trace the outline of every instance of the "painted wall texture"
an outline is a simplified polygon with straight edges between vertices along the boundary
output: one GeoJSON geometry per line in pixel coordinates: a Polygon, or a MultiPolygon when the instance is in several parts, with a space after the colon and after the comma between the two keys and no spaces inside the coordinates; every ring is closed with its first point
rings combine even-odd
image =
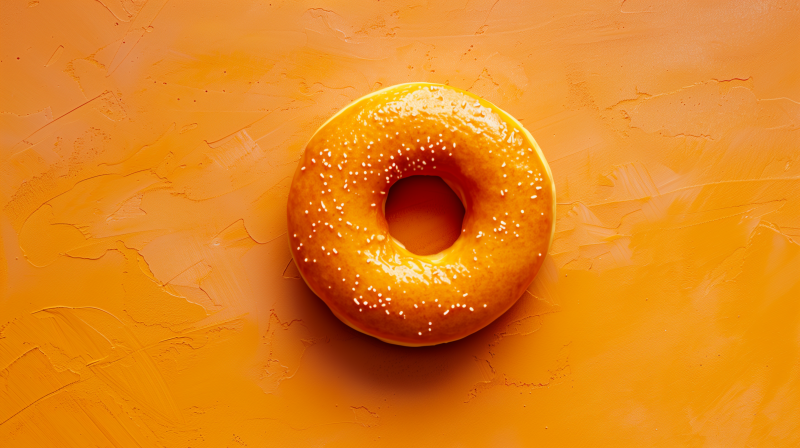
{"type": "Polygon", "coordinates": [[[799,446],[800,440],[800,7],[796,1],[518,1],[510,0],[376,1],[2,0],[0,38],[0,446],[231,447],[400,446],[404,447],[653,446],[799,446]],[[519,118],[542,146],[556,179],[558,210],[555,239],[542,271],[518,304],[488,328],[460,342],[424,349],[391,346],[352,331],[337,320],[297,277],[284,232],[288,185],[306,141],[324,120],[358,97],[385,86],[410,81],[443,82],[479,94],[519,118]]]}

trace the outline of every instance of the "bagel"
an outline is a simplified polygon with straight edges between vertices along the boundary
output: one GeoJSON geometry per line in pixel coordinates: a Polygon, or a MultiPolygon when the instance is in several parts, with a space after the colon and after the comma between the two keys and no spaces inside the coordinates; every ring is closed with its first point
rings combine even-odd
{"type": "Polygon", "coordinates": [[[468,92],[444,85],[425,83],[407,83],[386,88],[360,98],[327,120],[310,139],[296,170],[289,193],[287,209],[289,243],[298,270],[310,289],[326,303],[336,317],[356,330],[389,343],[408,346],[426,346],[454,341],[480,330],[509,309],[525,291],[543,262],[554,233],[555,191],[550,169],[537,143],[518,121],[492,104],[468,92]],[[460,236],[453,245],[437,254],[423,256],[412,253],[390,235],[383,208],[390,187],[399,179],[415,175],[439,176],[449,184],[466,208],[460,236]]]}

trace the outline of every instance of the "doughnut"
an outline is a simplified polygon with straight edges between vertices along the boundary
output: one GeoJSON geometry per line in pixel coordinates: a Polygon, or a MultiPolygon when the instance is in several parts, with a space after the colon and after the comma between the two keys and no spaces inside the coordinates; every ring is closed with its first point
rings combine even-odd
{"type": "Polygon", "coordinates": [[[426,346],[459,340],[483,328],[509,309],[531,284],[549,248],[554,230],[555,190],[550,169],[537,143],[517,120],[489,102],[461,89],[430,83],[408,83],[385,88],[362,97],[327,120],[310,139],[299,162],[288,195],[287,215],[290,250],[302,277],[309,287],[341,321],[358,331],[395,345],[426,346]],[[410,252],[390,234],[383,209],[389,189],[397,180],[414,175],[439,176],[455,191],[465,208],[461,234],[452,246],[436,254],[423,256],[410,252]]]}

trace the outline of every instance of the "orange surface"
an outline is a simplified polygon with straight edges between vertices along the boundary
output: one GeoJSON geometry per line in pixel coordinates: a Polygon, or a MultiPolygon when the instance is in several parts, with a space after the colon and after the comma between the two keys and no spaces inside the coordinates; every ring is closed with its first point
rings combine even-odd
{"type": "Polygon", "coordinates": [[[430,255],[435,254],[451,246],[460,236],[465,212],[464,205],[456,194],[443,179],[437,176],[416,175],[401,179],[392,185],[386,199],[384,211],[390,234],[406,247],[410,252],[421,255],[430,255]]]}
{"type": "Polygon", "coordinates": [[[378,2],[106,0],[52,1],[3,1],[0,32],[0,225],[4,257],[0,257],[0,444],[4,447],[55,446],[477,446],[797,446],[800,442],[800,63],[800,11],[795,2],[539,2],[505,1],[378,2]],[[359,334],[339,322],[296,276],[286,242],[284,209],[289,182],[306,140],[333,112],[379,87],[410,81],[448,83],[482,96],[517,117],[539,142],[553,171],[559,201],[555,240],[543,268],[521,301],[489,328],[459,342],[419,350],[393,346],[359,334]]]}

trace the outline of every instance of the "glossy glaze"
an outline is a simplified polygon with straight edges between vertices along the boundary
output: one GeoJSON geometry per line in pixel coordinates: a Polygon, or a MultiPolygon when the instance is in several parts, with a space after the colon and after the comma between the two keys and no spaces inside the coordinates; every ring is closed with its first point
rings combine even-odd
{"type": "Polygon", "coordinates": [[[340,319],[355,329],[393,343],[412,346],[431,345],[460,339],[486,326],[513,305],[533,279],[547,253],[554,228],[555,193],[549,168],[535,141],[522,126],[497,107],[469,93],[448,86],[425,83],[412,83],[389,87],[358,100],[327,121],[310,140],[296,172],[289,195],[288,208],[289,238],[292,252],[304,280],[340,319]],[[438,254],[422,256],[411,253],[390,235],[382,209],[389,189],[398,179],[419,174],[438,175],[449,181],[461,197],[466,209],[461,236],[452,246],[438,254]]]}

